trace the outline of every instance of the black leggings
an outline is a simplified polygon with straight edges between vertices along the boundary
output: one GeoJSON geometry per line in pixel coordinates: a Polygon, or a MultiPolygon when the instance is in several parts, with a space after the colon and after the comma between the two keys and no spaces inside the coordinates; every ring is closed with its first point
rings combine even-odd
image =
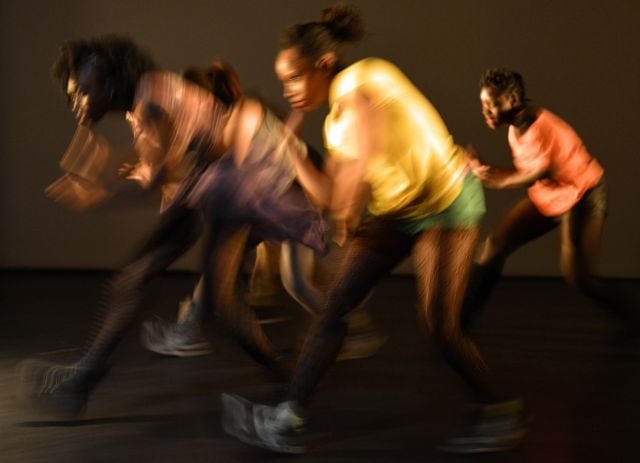
{"type": "Polygon", "coordinates": [[[197,213],[190,209],[181,207],[170,207],[161,216],[158,224],[143,246],[130,262],[121,269],[107,284],[105,295],[99,306],[98,312],[91,329],[85,355],[82,360],[90,366],[92,362],[105,362],[115,349],[138,313],[142,297],[143,286],[161,272],[193,246],[201,233],[202,227],[201,220],[197,213]]]}
{"type": "Polygon", "coordinates": [[[619,317],[626,318],[633,315],[625,297],[623,297],[596,277],[596,261],[599,253],[600,241],[607,210],[607,191],[604,179],[597,186],[587,192],[579,202],[568,212],[558,217],[548,217],[540,214],[529,198],[524,198],[511,209],[487,238],[480,256],[473,268],[465,300],[462,318],[465,328],[470,328],[499,280],[506,260],[514,251],[531,241],[559,227],[561,231],[560,267],[565,280],[598,303],[602,307],[619,317]]]}
{"type": "Polygon", "coordinates": [[[346,316],[359,305],[381,279],[386,276],[406,257],[413,253],[416,266],[417,287],[422,315],[434,340],[448,362],[471,387],[479,401],[489,401],[493,398],[485,383],[484,374],[485,366],[477,347],[459,328],[459,313],[478,230],[452,230],[432,229],[415,236],[408,235],[399,229],[393,221],[378,217],[373,217],[366,220],[348,243],[330,283],[323,310],[313,322],[302,349],[285,399],[297,401],[306,408],[316,386],[336,358],[346,334],[346,316]]]}
{"type": "Polygon", "coordinates": [[[246,271],[246,255],[253,252],[260,240],[252,232],[252,227],[248,225],[235,224],[220,220],[210,219],[203,259],[203,296],[204,311],[203,316],[204,326],[210,330],[219,323],[230,331],[241,346],[253,359],[270,369],[281,380],[288,378],[288,372],[277,349],[271,343],[264,332],[247,300],[249,275],[246,271]]]}
{"type": "MultiPolygon", "coordinates": [[[[159,224],[139,252],[108,284],[106,296],[93,325],[86,351],[80,363],[90,367],[107,361],[138,314],[144,285],[161,272],[192,247],[202,232],[202,220],[198,211],[180,206],[172,206],[162,214],[159,224]]],[[[230,296],[241,286],[242,274],[241,260],[245,257],[248,227],[235,230],[223,227],[212,227],[213,234],[208,237],[207,254],[204,273],[207,280],[208,295],[215,290],[218,295],[215,299],[215,304],[210,303],[208,313],[215,312],[226,327],[230,328],[238,341],[252,357],[273,369],[276,353],[247,307],[228,302],[230,296]]]]}

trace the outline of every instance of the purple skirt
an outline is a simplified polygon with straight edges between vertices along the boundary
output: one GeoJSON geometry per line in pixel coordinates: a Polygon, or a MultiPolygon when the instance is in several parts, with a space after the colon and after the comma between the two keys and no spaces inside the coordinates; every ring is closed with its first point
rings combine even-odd
{"type": "Polygon", "coordinates": [[[188,184],[193,185],[181,197],[191,207],[200,208],[207,219],[211,218],[228,226],[251,226],[253,235],[265,240],[281,242],[291,240],[299,242],[320,253],[326,252],[327,246],[325,238],[326,227],[321,215],[310,202],[298,184],[275,176],[273,169],[266,169],[263,163],[246,164],[241,167],[236,166],[232,156],[226,156],[195,175],[188,184]]]}

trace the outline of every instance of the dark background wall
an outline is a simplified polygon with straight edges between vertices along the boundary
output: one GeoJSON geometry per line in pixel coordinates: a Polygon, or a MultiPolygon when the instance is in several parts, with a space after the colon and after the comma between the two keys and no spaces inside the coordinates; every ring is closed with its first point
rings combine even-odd
{"type": "MultiPolygon", "coordinates": [[[[379,56],[394,61],[437,106],[459,144],[472,143],[486,160],[504,165],[510,162],[505,129],[494,133],[485,128],[479,111],[477,80],[484,67],[506,64],[523,72],[533,101],[551,109],[574,126],[592,153],[605,165],[610,186],[611,205],[602,248],[601,271],[609,277],[640,277],[640,247],[637,186],[640,170],[637,147],[640,98],[639,28],[640,2],[632,0],[532,0],[455,0],[440,2],[419,0],[355,1],[361,10],[370,35],[352,51],[350,57],[379,56]]],[[[43,1],[3,0],[0,9],[0,118],[0,268],[112,268],[119,265],[153,223],[158,206],[153,202],[77,215],[46,199],[42,190],[59,175],[58,161],[74,131],[74,122],[48,72],[60,41],[106,33],[126,33],[149,50],[163,67],[177,71],[189,64],[205,64],[214,56],[222,56],[236,66],[245,88],[257,91],[268,100],[284,107],[272,65],[280,32],[287,24],[316,19],[328,1],[244,0],[125,0],[79,0],[43,1]]],[[[509,262],[507,272],[516,275],[557,275],[558,237],[555,233],[522,250],[509,262]]],[[[487,192],[489,213],[484,227],[490,226],[524,191],[487,192]]],[[[306,138],[319,147],[321,115],[317,115],[307,127],[306,138]]],[[[174,267],[196,269],[194,252],[174,267]]]]}

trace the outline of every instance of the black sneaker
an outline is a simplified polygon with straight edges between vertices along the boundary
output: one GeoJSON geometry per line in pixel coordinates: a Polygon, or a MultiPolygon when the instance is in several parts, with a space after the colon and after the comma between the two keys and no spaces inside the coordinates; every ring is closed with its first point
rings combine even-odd
{"type": "Polygon", "coordinates": [[[193,323],[168,323],[160,319],[145,321],[142,326],[141,340],[144,346],[152,352],[167,356],[190,357],[206,355],[212,353],[213,349],[208,341],[202,334],[199,324],[193,323]]]}
{"type": "Polygon", "coordinates": [[[107,367],[88,368],[75,365],[66,366],[33,359],[23,361],[19,366],[20,396],[33,411],[62,420],[70,420],[81,414],[86,406],[87,401],[94,388],[107,371],[107,367]]]}
{"type": "Polygon", "coordinates": [[[245,443],[280,453],[295,454],[301,454],[307,452],[307,447],[299,441],[299,434],[304,426],[304,420],[300,414],[298,405],[294,402],[283,402],[274,407],[253,403],[236,395],[222,394],[221,397],[223,410],[222,415],[222,422],[224,431],[245,443]]]}
{"type": "Polygon", "coordinates": [[[522,410],[522,404],[520,399],[481,406],[481,416],[468,435],[448,439],[441,449],[450,453],[467,454],[499,452],[509,450],[519,445],[526,433],[522,410]]]}

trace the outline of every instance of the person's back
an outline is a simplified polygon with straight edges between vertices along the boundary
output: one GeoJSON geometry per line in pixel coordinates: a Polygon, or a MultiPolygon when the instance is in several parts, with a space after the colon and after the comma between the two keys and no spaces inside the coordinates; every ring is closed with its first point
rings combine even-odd
{"type": "Polygon", "coordinates": [[[376,215],[401,211],[402,217],[413,218],[440,212],[451,204],[460,191],[466,163],[465,151],[455,143],[439,113],[428,100],[396,66],[382,59],[369,58],[356,62],[337,74],[331,86],[329,100],[332,110],[325,121],[325,139],[328,150],[336,157],[346,159],[358,157],[357,118],[354,113],[353,100],[355,93],[366,99],[383,119],[380,129],[371,134],[376,139],[372,144],[378,147],[368,164],[366,179],[371,184],[372,194],[369,210],[376,215]]]}

